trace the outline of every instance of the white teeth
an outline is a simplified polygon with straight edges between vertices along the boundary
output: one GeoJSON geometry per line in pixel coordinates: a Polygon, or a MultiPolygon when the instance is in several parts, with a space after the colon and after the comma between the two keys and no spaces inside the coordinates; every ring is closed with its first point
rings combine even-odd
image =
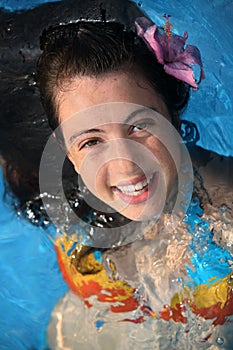
{"type": "Polygon", "coordinates": [[[123,193],[127,195],[133,196],[137,196],[144,192],[145,189],[151,181],[153,176],[154,175],[152,175],[149,180],[148,183],[146,179],[145,180],[134,185],[122,186],[117,186],[117,189],[121,191],[123,193]]]}

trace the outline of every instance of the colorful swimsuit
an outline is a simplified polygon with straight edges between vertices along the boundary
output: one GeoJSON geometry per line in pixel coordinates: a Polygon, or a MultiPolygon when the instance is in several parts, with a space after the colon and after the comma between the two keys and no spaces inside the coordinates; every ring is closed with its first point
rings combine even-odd
{"type": "MultiPolygon", "coordinates": [[[[128,320],[136,323],[143,322],[145,316],[149,316],[166,320],[172,319],[177,322],[187,323],[185,312],[187,305],[194,314],[202,316],[205,319],[213,319],[213,324],[215,325],[224,323],[228,316],[233,315],[233,274],[231,265],[233,260],[231,254],[213,241],[212,234],[207,221],[202,219],[202,210],[198,205],[192,205],[189,210],[186,217],[186,222],[187,228],[192,236],[190,247],[193,253],[191,259],[193,268],[186,266],[187,274],[193,282],[191,287],[188,283],[184,288],[183,292],[177,293],[171,298],[170,305],[165,305],[160,312],[155,313],[147,304],[143,305],[139,302],[134,288],[124,281],[110,278],[107,273],[102,264],[102,251],[94,248],[84,246],[77,244],[76,237],[60,236],[57,240],[55,246],[58,258],[59,265],[65,280],[73,292],[84,299],[87,306],[91,308],[91,304],[88,298],[95,295],[100,302],[108,302],[109,311],[116,313],[133,311],[140,307],[142,312],[140,318],[128,320]]],[[[115,267],[111,265],[113,273],[113,277],[115,267]]]]}

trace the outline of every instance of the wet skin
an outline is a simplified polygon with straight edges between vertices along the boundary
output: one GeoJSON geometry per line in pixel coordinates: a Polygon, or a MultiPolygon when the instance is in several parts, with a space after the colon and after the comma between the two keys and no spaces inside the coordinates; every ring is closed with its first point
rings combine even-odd
{"type": "MultiPolygon", "coordinates": [[[[72,140],[72,144],[68,146],[68,156],[75,168],[82,178],[84,182],[94,195],[128,218],[134,220],[144,219],[145,210],[148,215],[153,214],[156,203],[152,198],[157,189],[159,181],[163,178],[165,186],[163,190],[165,198],[169,194],[177,178],[176,168],[172,158],[163,143],[150,131],[153,127],[153,118],[149,116],[146,120],[136,114],[129,120],[119,119],[116,123],[106,114],[93,124],[93,119],[87,120],[88,128],[83,129],[82,120],[76,119],[75,128],[75,136],[72,140]],[[143,169],[135,160],[131,146],[132,142],[135,142],[149,153],[153,155],[159,165],[159,170],[154,170],[151,159],[143,169]],[[98,163],[98,158],[102,157],[101,165],[92,172],[94,164],[98,163]]],[[[91,107],[110,102],[125,102],[148,107],[157,111],[170,121],[170,117],[167,107],[160,96],[140,74],[114,72],[98,77],[77,77],[63,85],[62,89],[56,92],[56,101],[59,113],[59,121],[64,124],[71,123],[74,115],[81,118],[82,112],[91,107]]]]}

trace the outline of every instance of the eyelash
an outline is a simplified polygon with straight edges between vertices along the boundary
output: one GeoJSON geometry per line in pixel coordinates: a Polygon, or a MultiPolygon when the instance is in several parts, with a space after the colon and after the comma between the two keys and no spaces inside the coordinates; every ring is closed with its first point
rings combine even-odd
{"type": "Polygon", "coordinates": [[[87,141],[80,145],[80,150],[82,150],[84,148],[89,148],[93,146],[94,146],[100,142],[100,140],[96,139],[91,139],[87,141]],[[94,145],[92,144],[94,141],[95,143],[94,145]],[[90,143],[91,143],[91,145],[87,145],[90,143]]]}
{"type": "Polygon", "coordinates": [[[138,128],[138,130],[134,131],[137,132],[144,131],[148,129],[149,123],[148,121],[145,121],[143,122],[131,125],[130,130],[130,132],[134,132],[133,129],[136,128],[138,128]]]}
{"type": "MultiPolygon", "coordinates": [[[[147,131],[148,128],[151,123],[149,121],[145,121],[143,122],[139,122],[134,124],[130,126],[129,130],[129,134],[136,132],[147,131]],[[138,128],[138,130],[133,130],[134,128],[138,128]]],[[[101,142],[102,141],[96,138],[94,138],[89,140],[88,140],[79,146],[79,150],[81,150],[85,148],[90,148],[94,146],[95,146],[101,142]]]]}

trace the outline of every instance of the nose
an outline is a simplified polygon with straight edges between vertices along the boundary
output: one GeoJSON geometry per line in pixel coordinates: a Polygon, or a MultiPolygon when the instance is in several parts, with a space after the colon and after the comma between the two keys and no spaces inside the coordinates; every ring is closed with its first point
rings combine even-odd
{"type": "Polygon", "coordinates": [[[137,142],[129,140],[122,138],[118,138],[120,139],[115,139],[110,142],[111,144],[109,148],[108,157],[107,161],[109,170],[111,170],[120,174],[126,174],[128,175],[138,173],[139,169],[138,163],[140,163],[139,159],[140,157],[140,151],[137,152],[137,142]]]}

